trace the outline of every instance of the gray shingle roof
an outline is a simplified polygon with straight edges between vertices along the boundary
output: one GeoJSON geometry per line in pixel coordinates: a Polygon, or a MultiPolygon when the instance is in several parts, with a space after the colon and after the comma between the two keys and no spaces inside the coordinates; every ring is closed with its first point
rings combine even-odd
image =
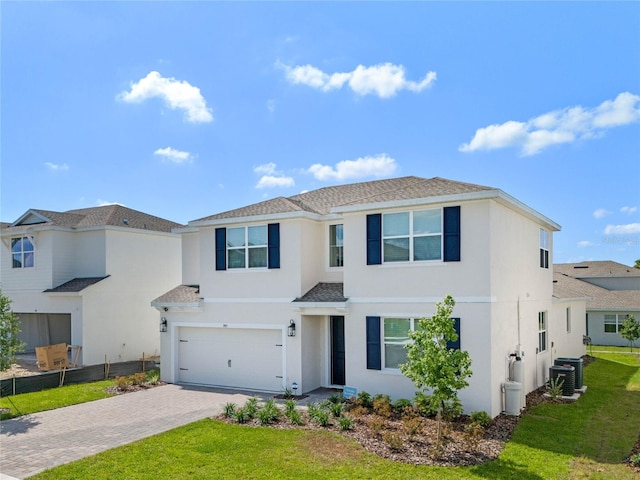
{"type": "Polygon", "coordinates": [[[321,282],[316,285],[301,297],[295,299],[293,302],[320,303],[343,303],[348,300],[343,293],[343,283],[327,283],[321,282]]]}
{"type": "Polygon", "coordinates": [[[105,276],[99,277],[91,277],[75,278],[56,287],[48,289],[43,292],[50,293],[72,293],[79,292],[86,288],[99,282],[104,279],[109,277],[109,275],[105,276]]]}
{"type": "MultiPolygon", "coordinates": [[[[182,225],[168,220],[138,211],[119,205],[108,205],[105,206],[71,210],[64,212],[59,212],[36,209],[31,209],[27,213],[32,212],[51,220],[46,222],[34,224],[68,228],[81,228],[101,226],[111,226],[165,232],[170,232],[174,228],[182,227],[182,225]]],[[[6,231],[25,229],[21,222],[13,222],[17,224],[2,229],[6,231]]]]}
{"type": "Polygon", "coordinates": [[[280,197],[233,210],[194,220],[194,222],[303,211],[318,214],[329,214],[332,208],[353,205],[359,205],[460,194],[484,191],[493,189],[489,187],[454,181],[436,177],[429,179],[412,176],[326,187],[286,198],[280,197]]]}
{"type": "Polygon", "coordinates": [[[640,292],[636,290],[609,290],[562,273],[554,271],[554,275],[553,296],[557,298],[588,298],[587,303],[587,310],[637,311],[640,311],[640,292]]]}
{"type": "Polygon", "coordinates": [[[194,304],[200,302],[200,290],[198,285],[180,285],[152,301],[152,305],[159,306],[167,304],[194,304]]]}
{"type": "Polygon", "coordinates": [[[640,270],[626,265],[611,261],[584,261],[586,262],[574,263],[554,264],[554,271],[577,278],[622,276],[624,277],[631,276],[640,276],[640,270]]]}

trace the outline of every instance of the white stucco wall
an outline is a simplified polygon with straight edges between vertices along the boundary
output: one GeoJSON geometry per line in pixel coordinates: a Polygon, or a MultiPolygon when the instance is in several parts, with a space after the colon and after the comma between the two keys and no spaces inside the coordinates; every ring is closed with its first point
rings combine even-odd
{"type": "Polygon", "coordinates": [[[583,335],[586,335],[586,323],[585,319],[586,311],[586,300],[568,300],[554,300],[552,309],[550,327],[550,337],[553,344],[552,351],[553,359],[560,357],[579,358],[586,354],[586,346],[582,343],[583,335]]]}

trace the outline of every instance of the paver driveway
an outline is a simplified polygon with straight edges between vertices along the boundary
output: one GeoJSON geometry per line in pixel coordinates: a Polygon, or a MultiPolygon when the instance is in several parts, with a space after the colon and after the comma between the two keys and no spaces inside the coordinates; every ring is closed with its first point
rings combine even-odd
{"type": "Polygon", "coordinates": [[[249,396],[239,392],[175,385],[166,385],[158,387],[49,411],[38,413],[0,422],[0,478],[12,477],[21,479],[49,468],[73,461],[211,416],[221,413],[225,402],[243,404],[249,396]]]}

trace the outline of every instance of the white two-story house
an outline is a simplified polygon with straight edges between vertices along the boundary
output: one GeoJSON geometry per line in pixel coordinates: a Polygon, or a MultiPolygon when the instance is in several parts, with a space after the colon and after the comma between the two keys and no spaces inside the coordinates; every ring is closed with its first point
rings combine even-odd
{"type": "Polygon", "coordinates": [[[566,332],[563,316],[553,315],[552,237],[559,225],[498,189],[436,178],[407,177],[322,188],[286,198],[281,197],[189,222],[183,230],[183,283],[151,302],[160,311],[162,376],[165,381],[277,392],[297,386],[297,394],[318,388],[349,386],[372,394],[381,393],[397,398],[413,398],[416,388],[397,368],[404,360],[408,333],[420,318],[434,315],[437,303],[450,293],[456,301],[454,316],[460,338],[455,346],[471,353],[473,375],[460,396],[466,411],[483,410],[495,415],[502,411],[502,389],[509,357],[516,350],[524,352],[525,378],[523,390],[530,391],[544,383],[554,356],[581,356],[584,352],[581,331],[566,332]],[[554,345],[563,345],[563,351],[554,351],[554,345]]]}
{"type": "Polygon", "coordinates": [[[133,360],[159,353],[160,336],[156,312],[149,308],[149,302],[181,280],[181,236],[171,231],[180,224],[117,205],[106,206],[59,212],[31,209],[13,223],[4,225],[0,233],[2,248],[0,259],[2,293],[11,299],[11,308],[21,319],[21,338],[26,344],[26,352],[33,352],[36,347],[60,343],[81,346],[79,363],[86,365],[133,360]]]}

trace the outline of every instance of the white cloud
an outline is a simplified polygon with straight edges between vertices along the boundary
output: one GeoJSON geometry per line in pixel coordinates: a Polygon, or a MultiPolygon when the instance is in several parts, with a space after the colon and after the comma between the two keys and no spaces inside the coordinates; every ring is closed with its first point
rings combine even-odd
{"type": "Polygon", "coordinates": [[[290,177],[282,176],[265,175],[261,177],[256,186],[259,189],[263,188],[286,187],[291,187],[295,185],[294,179],[290,177]]]}
{"type": "Polygon", "coordinates": [[[112,202],[100,199],[99,199],[96,201],[96,205],[99,206],[103,206],[116,205],[125,206],[124,204],[116,202],[112,202]]]}
{"type": "Polygon", "coordinates": [[[153,154],[162,157],[163,161],[172,163],[176,164],[191,163],[195,156],[188,152],[184,151],[177,150],[171,147],[164,148],[158,149],[153,154]]]}
{"type": "Polygon", "coordinates": [[[210,108],[207,107],[206,102],[199,89],[185,81],[176,80],[175,78],[164,78],[158,71],[152,71],[145,77],[140,80],[136,83],[132,83],[130,91],[121,92],[117,97],[118,99],[128,103],[140,103],[145,100],[152,98],[158,97],[164,100],[168,107],[172,109],[180,109],[185,111],[185,121],[192,123],[200,123],[213,121],[213,116],[210,108]]]}
{"type": "Polygon", "coordinates": [[[374,177],[384,177],[393,174],[397,168],[397,162],[386,154],[378,154],[380,155],[362,157],[355,160],[345,160],[338,163],[333,167],[320,164],[314,164],[307,170],[317,179],[322,181],[333,180],[341,181],[350,179],[354,179],[373,176],[374,177]]]}
{"type": "Polygon", "coordinates": [[[587,109],[580,106],[571,107],[546,113],[525,122],[511,121],[477,129],[476,133],[469,143],[462,144],[458,149],[463,152],[471,152],[477,150],[490,150],[509,147],[520,147],[523,155],[533,155],[552,145],[602,137],[606,129],[633,123],[640,120],[640,96],[626,92],[622,92],[615,99],[605,101],[595,108],[587,109]]]}
{"type": "Polygon", "coordinates": [[[376,95],[381,98],[389,98],[394,96],[398,91],[407,90],[418,93],[432,85],[438,76],[432,71],[428,72],[423,79],[417,82],[406,79],[404,66],[387,63],[366,67],[360,64],[351,72],[340,72],[329,74],[311,65],[305,65],[293,67],[277,62],[276,66],[283,69],[289,83],[306,85],[326,92],[335,89],[341,89],[346,83],[357,95],[376,95]]]}
{"type": "Polygon", "coordinates": [[[260,174],[273,175],[276,171],[276,164],[272,162],[266,164],[260,165],[254,168],[254,172],[260,174]]]}
{"type": "Polygon", "coordinates": [[[589,241],[579,241],[577,245],[578,247],[583,248],[587,248],[596,245],[589,241]]]}
{"type": "Polygon", "coordinates": [[[44,166],[47,166],[49,170],[56,171],[65,171],[69,170],[70,167],[66,163],[60,164],[56,164],[49,162],[45,162],[44,166]]]}
{"type": "Polygon", "coordinates": [[[633,206],[624,206],[619,210],[623,213],[629,214],[630,215],[636,212],[637,211],[637,207],[633,206]]]}
{"type": "Polygon", "coordinates": [[[255,188],[259,189],[264,188],[287,187],[291,187],[295,185],[294,179],[283,174],[277,171],[277,165],[272,162],[257,166],[253,169],[254,173],[261,174],[262,176],[257,183],[255,188]]]}
{"type": "Polygon", "coordinates": [[[640,233],[640,223],[630,223],[632,224],[618,225],[607,225],[604,231],[605,235],[610,235],[614,234],[618,235],[633,234],[640,233]]]}
{"type": "Polygon", "coordinates": [[[603,218],[612,214],[612,212],[605,210],[607,209],[600,208],[598,209],[596,209],[593,213],[593,217],[597,219],[599,219],[603,218]]]}
{"type": "Polygon", "coordinates": [[[269,99],[268,101],[267,99],[266,106],[267,110],[271,113],[274,113],[276,109],[277,103],[275,99],[269,99]]]}

